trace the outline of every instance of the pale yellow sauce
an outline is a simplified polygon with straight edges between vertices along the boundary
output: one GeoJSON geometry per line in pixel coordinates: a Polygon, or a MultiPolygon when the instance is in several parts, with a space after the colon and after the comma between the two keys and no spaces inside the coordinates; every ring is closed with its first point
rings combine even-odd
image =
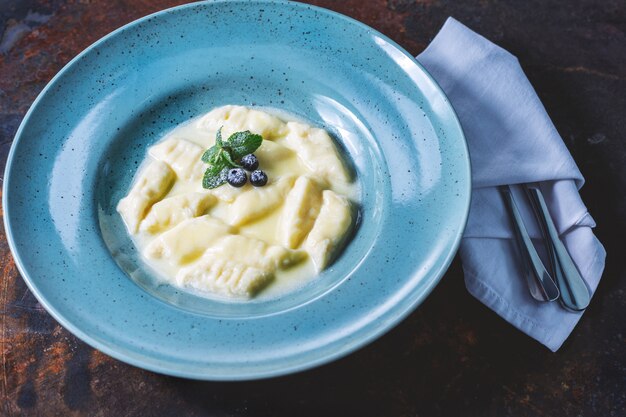
{"type": "Polygon", "coordinates": [[[212,295],[248,297],[258,292],[264,297],[273,297],[306,283],[329,265],[343,247],[353,221],[358,195],[358,189],[330,136],[323,130],[262,111],[236,106],[224,106],[174,129],[149,150],[149,154],[140,167],[128,196],[121,200],[118,209],[136,246],[142,254],[145,261],[167,283],[212,295]],[[216,132],[220,126],[224,141],[234,132],[246,130],[263,135],[263,144],[255,153],[270,180],[265,187],[254,187],[248,182],[244,187],[236,188],[226,184],[212,190],[203,190],[201,176],[207,165],[198,160],[201,153],[214,144],[216,132]]]}

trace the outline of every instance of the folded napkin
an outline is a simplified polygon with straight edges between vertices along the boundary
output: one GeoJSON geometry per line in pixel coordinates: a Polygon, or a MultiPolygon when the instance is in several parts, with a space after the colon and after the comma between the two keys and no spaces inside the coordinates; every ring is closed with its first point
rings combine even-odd
{"type": "MultiPolygon", "coordinates": [[[[595,224],[578,194],[584,179],[515,57],[450,17],[435,39],[417,59],[432,75],[446,93],[458,115],[468,143],[472,166],[472,198],[468,223],[460,248],[466,286],[470,293],[513,325],[556,352],[572,331],[582,314],[563,310],[557,302],[547,303],[538,302],[531,297],[525,280],[519,251],[514,240],[512,224],[497,185],[537,182],[544,194],[551,215],[568,251],[591,290],[595,291],[604,268],[605,250],[591,231],[595,224]]],[[[522,192],[517,190],[517,202],[531,237],[541,239],[541,234],[528,203],[522,192]]]]}

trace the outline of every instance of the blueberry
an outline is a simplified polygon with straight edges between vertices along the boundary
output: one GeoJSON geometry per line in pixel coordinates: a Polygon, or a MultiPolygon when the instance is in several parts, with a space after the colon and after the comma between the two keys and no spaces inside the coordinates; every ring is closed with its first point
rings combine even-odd
{"type": "Polygon", "coordinates": [[[253,171],[257,169],[259,165],[259,163],[257,157],[253,154],[247,154],[241,158],[240,163],[243,167],[245,169],[249,171],[253,171]]]}
{"type": "Polygon", "coordinates": [[[253,185],[257,187],[263,186],[267,184],[268,178],[265,172],[261,170],[256,170],[252,172],[250,176],[250,180],[252,184],[253,185]]]}
{"type": "Polygon", "coordinates": [[[233,168],[228,171],[227,177],[227,181],[231,186],[238,187],[242,187],[246,183],[247,179],[247,174],[243,169],[239,168],[233,168]]]}

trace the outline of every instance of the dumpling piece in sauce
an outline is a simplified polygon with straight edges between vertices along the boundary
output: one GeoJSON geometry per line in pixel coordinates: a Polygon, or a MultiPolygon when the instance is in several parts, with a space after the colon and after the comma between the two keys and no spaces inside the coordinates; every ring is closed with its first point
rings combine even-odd
{"type": "Polygon", "coordinates": [[[291,188],[295,180],[294,176],[280,177],[274,182],[263,187],[249,187],[238,195],[229,208],[229,224],[237,226],[259,219],[266,215],[271,211],[281,205],[284,201],[285,197],[291,188]]]}
{"type": "Polygon", "coordinates": [[[337,181],[343,183],[347,183],[351,180],[350,175],[339,155],[331,137],[325,130],[309,126],[301,123],[293,122],[287,123],[288,134],[276,142],[295,151],[304,165],[309,169],[314,177],[325,180],[330,183],[337,181]]]}
{"type": "Polygon", "coordinates": [[[192,181],[196,181],[201,179],[207,166],[202,163],[201,158],[204,151],[201,147],[184,139],[172,138],[161,142],[150,148],[149,153],[151,157],[166,163],[175,171],[177,176],[182,179],[192,181]]]}
{"type": "Polygon", "coordinates": [[[352,223],[352,216],[351,207],[348,199],[330,190],[323,191],[323,202],[318,216],[303,246],[313,261],[316,269],[319,272],[327,266],[340,248],[352,223]]]}
{"type": "Polygon", "coordinates": [[[286,197],[284,207],[278,225],[277,233],[279,242],[286,247],[291,248],[297,248],[312,228],[315,220],[318,216],[322,201],[322,188],[312,179],[307,176],[301,176],[296,181],[294,186],[286,197]]]}
{"type": "Polygon", "coordinates": [[[180,269],[176,275],[176,283],[180,286],[187,286],[198,289],[224,295],[244,296],[249,297],[254,295],[263,288],[267,286],[274,278],[273,274],[263,270],[240,263],[218,258],[211,256],[205,256],[198,262],[191,266],[180,269]]]}
{"type": "Polygon", "coordinates": [[[145,219],[141,223],[140,230],[153,234],[163,231],[175,226],[184,220],[202,215],[217,202],[217,198],[211,194],[198,192],[193,192],[170,197],[162,200],[153,205],[145,219]]]}
{"type": "Polygon", "coordinates": [[[167,164],[159,161],[152,161],[141,173],[135,182],[127,196],[120,200],[118,204],[117,209],[130,233],[133,234],[137,232],[140,223],[144,218],[149,208],[163,197],[170,189],[175,179],[175,174],[167,164]]]}
{"type": "Polygon", "coordinates": [[[222,135],[225,140],[232,134],[237,132],[249,130],[253,133],[262,135],[265,140],[271,140],[275,137],[280,135],[284,132],[285,124],[277,117],[262,111],[240,106],[227,105],[213,110],[206,115],[200,118],[198,123],[200,128],[215,131],[222,128],[222,135]]]}
{"type": "Polygon", "coordinates": [[[181,265],[189,262],[198,257],[214,242],[218,239],[235,231],[231,227],[218,220],[209,215],[205,215],[200,217],[189,219],[182,222],[175,227],[163,233],[154,239],[145,249],[144,254],[147,258],[157,259],[162,258],[167,259],[170,264],[177,265],[181,265]]]}

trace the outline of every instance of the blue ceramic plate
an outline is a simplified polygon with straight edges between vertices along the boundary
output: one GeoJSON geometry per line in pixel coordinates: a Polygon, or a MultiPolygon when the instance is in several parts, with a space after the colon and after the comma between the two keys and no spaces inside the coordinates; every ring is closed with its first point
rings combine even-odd
{"type": "Polygon", "coordinates": [[[181,6],[140,19],[103,38],[77,57],[55,77],[36,100],[21,125],[11,149],[5,175],[3,201],[7,236],[21,274],[42,305],[66,328],[97,349],[128,363],[165,374],[202,379],[228,380],[266,377],[302,370],[340,357],[383,334],[410,312],[433,290],[455,253],[466,221],[470,196],[470,170],[466,144],[455,113],[437,84],[411,56],[389,39],[361,23],[326,10],[297,3],[256,1],[219,1],[181,6]],[[227,103],[280,108],[331,130],[352,163],[362,188],[361,224],[341,257],[313,283],[278,299],[259,299],[247,304],[209,300],[149,282],[113,208],[125,193],[146,149],[179,123],[227,103]]]}

